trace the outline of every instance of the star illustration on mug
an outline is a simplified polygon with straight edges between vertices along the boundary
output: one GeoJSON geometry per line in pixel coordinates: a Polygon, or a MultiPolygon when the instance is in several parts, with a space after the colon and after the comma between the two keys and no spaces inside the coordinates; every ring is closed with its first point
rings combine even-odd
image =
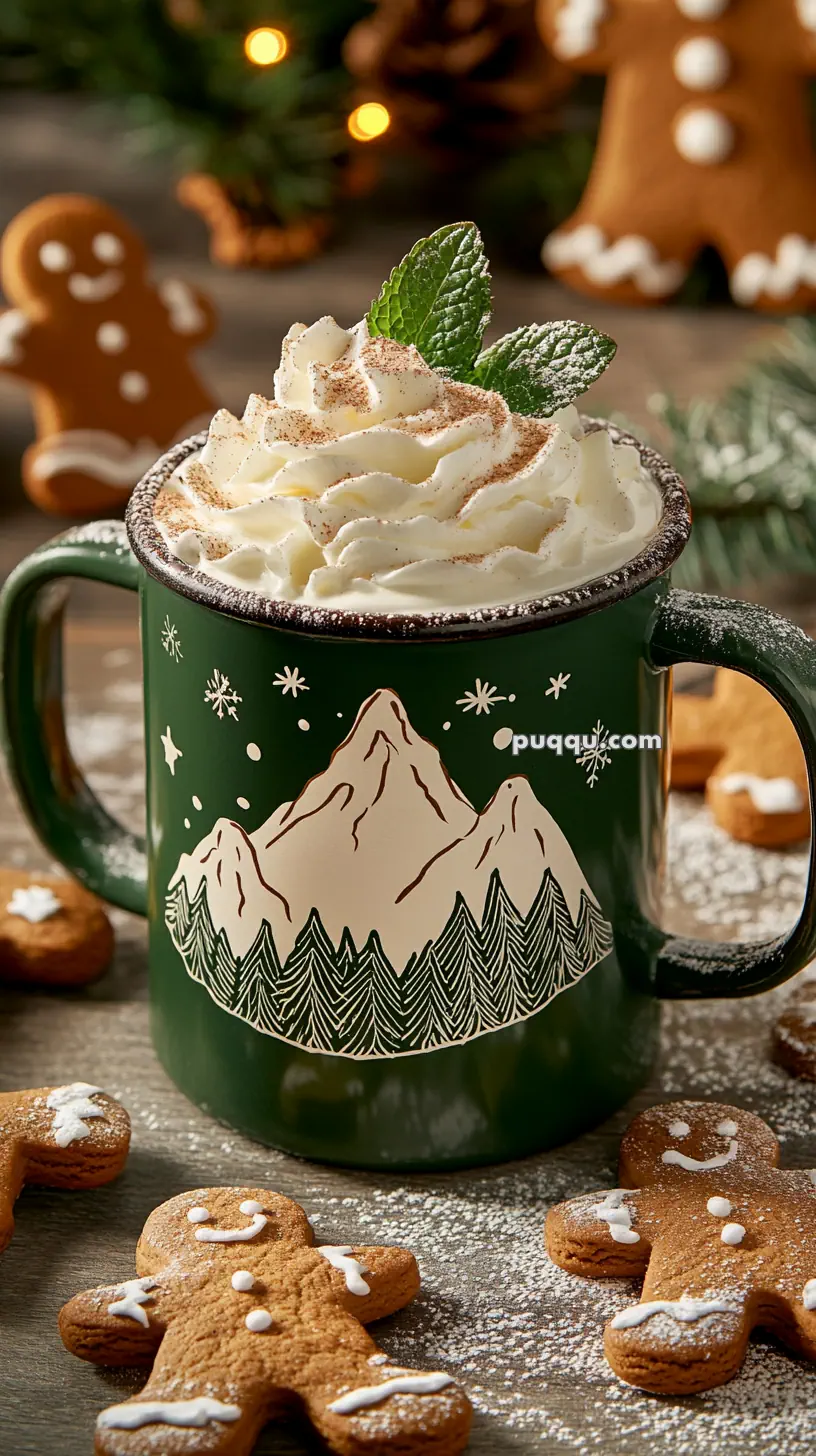
{"type": "Polygon", "coordinates": [[[177,759],[183,756],[182,750],[177,747],[173,741],[170,727],[168,724],[165,734],[160,736],[164,751],[165,762],[169,768],[173,778],[175,774],[175,768],[177,759]]]}
{"type": "Polygon", "coordinates": [[[557,702],[561,692],[566,690],[567,685],[571,677],[571,673],[561,673],[556,677],[550,677],[549,679],[551,686],[545,691],[545,696],[553,695],[557,702]]]}
{"type": "Polygon", "coordinates": [[[477,716],[482,713],[489,714],[492,707],[499,703],[507,700],[505,696],[499,694],[497,688],[482,682],[478,677],[475,684],[475,690],[469,690],[465,692],[464,696],[456,701],[458,706],[463,706],[463,713],[475,709],[477,716]]]}
{"type": "Polygon", "coordinates": [[[285,666],[282,672],[276,673],[274,677],[274,686],[281,688],[284,696],[290,691],[295,699],[299,691],[310,691],[304,677],[301,675],[297,667],[292,668],[285,666]]]}

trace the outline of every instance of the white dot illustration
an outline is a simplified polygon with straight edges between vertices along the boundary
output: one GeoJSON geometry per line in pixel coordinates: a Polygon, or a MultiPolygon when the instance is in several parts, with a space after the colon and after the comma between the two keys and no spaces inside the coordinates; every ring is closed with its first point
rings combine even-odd
{"type": "Polygon", "coordinates": [[[250,1271],[240,1270],[234,1273],[231,1278],[231,1285],[233,1290],[241,1292],[248,1292],[254,1287],[255,1281],[254,1277],[250,1271]]]}
{"type": "Polygon", "coordinates": [[[115,234],[108,232],[103,232],[98,234],[93,238],[91,247],[94,255],[98,260],[107,263],[116,263],[123,260],[125,253],[124,244],[115,234]]]}
{"type": "Polygon", "coordinates": [[[297,726],[300,730],[305,732],[310,730],[310,724],[308,720],[302,718],[298,720],[297,726]]]}
{"type": "Polygon", "coordinates": [[[336,716],[337,716],[340,720],[343,716],[342,712],[338,711],[336,716]]]}
{"type": "Polygon", "coordinates": [[[115,321],[109,321],[101,324],[97,330],[96,341],[99,348],[102,352],[110,354],[118,354],[127,347],[129,335],[127,331],[123,325],[115,321]]]}
{"type": "Polygon", "coordinates": [[[56,240],[45,241],[39,250],[39,260],[42,266],[48,271],[54,273],[64,272],[71,268],[74,260],[72,250],[65,244],[56,240]]]}
{"type": "Polygon", "coordinates": [[[451,726],[450,721],[445,721],[442,726],[443,731],[449,731],[451,726]]]}
{"type": "Polygon", "coordinates": [[[513,736],[513,732],[511,728],[507,727],[503,727],[494,734],[493,741],[494,746],[499,750],[503,750],[510,746],[513,736]]]}
{"type": "Polygon", "coordinates": [[[197,795],[192,795],[192,803],[195,809],[199,811],[202,809],[202,803],[197,795]]]}
{"type": "Polygon", "coordinates": [[[193,1224],[200,1224],[209,1220],[211,1216],[208,1210],[204,1207],[200,1206],[196,1206],[189,1210],[187,1216],[188,1221],[193,1224]]]}
{"type": "Polygon", "coordinates": [[[124,372],[119,381],[119,391],[122,397],[129,402],[137,403],[142,401],[147,395],[149,391],[148,381],[144,374],[136,370],[124,372]]]}
{"type": "Polygon", "coordinates": [[[512,703],[516,701],[516,695],[511,693],[508,697],[508,703],[512,703]]]}
{"type": "Polygon", "coordinates": [[[190,829],[191,823],[188,817],[185,817],[184,822],[184,826],[186,829],[190,829]]]}
{"type": "Polygon", "coordinates": [[[242,809],[247,810],[250,808],[250,802],[244,797],[238,797],[236,801],[237,805],[242,809]]]}
{"type": "Polygon", "coordinates": [[[260,1333],[269,1329],[272,1324],[272,1316],[267,1310],[261,1309],[255,1309],[248,1313],[245,1320],[246,1327],[252,1332],[260,1333]]]}
{"type": "Polygon", "coordinates": [[[249,758],[254,761],[259,761],[262,755],[261,750],[255,742],[250,742],[247,746],[246,751],[249,758]]]}

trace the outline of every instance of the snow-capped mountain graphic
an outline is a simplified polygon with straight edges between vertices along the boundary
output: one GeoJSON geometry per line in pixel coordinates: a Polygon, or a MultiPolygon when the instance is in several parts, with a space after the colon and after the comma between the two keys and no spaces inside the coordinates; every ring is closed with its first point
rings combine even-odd
{"type": "Polygon", "coordinates": [[[191,855],[182,856],[167,893],[167,926],[188,970],[223,1007],[267,1032],[311,1049],[355,1056],[391,1056],[453,1044],[530,1016],[602,959],[611,947],[611,934],[564,834],[521,775],[507,779],[480,814],[451,779],[435,746],[415,731],[397,694],[382,688],[363,703],[353,727],[326,768],[250,835],[231,820],[221,819],[191,855]]]}

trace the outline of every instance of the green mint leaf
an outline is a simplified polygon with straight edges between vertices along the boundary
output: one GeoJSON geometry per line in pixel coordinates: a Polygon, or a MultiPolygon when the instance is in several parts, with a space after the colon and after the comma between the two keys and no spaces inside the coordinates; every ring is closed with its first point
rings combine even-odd
{"type": "Polygon", "coordinates": [[[490,275],[479,229],[472,223],[456,223],[441,228],[426,239],[419,240],[393,272],[369,310],[367,322],[371,336],[381,335],[415,346],[427,364],[456,378],[468,378],[491,313],[490,275]]]}
{"type": "Polygon", "coordinates": [[[570,404],[601,376],[615,355],[617,346],[612,339],[585,324],[569,321],[524,326],[504,336],[480,355],[474,366],[473,381],[482,387],[500,393],[514,412],[545,417],[570,404]]]}

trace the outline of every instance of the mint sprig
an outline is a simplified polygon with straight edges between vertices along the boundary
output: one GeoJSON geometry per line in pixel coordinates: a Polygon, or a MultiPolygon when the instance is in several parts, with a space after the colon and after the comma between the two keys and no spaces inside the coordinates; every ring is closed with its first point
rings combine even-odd
{"type": "Polygon", "coordinates": [[[491,314],[490,274],[479,229],[472,223],[457,223],[446,226],[416,243],[404,260],[396,267],[371,306],[367,318],[369,334],[385,336],[415,346],[427,364],[458,379],[466,377],[481,347],[482,337],[491,314]]]}
{"type": "Polygon", "coordinates": [[[500,393],[514,412],[545,417],[570,404],[602,375],[616,353],[617,345],[611,338],[582,323],[570,321],[524,326],[498,340],[478,357],[473,370],[473,381],[482,387],[500,393]]]}
{"type": "Polygon", "coordinates": [[[371,336],[385,336],[416,347],[427,364],[450,377],[500,393],[514,412],[546,418],[571,403],[602,375],[616,353],[614,340],[583,323],[567,321],[522,326],[480,353],[482,337],[491,315],[490,276],[481,236],[475,224],[462,221],[442,228],[418,242],[392,273],[368,311],[367,324],[371,336]]]}

